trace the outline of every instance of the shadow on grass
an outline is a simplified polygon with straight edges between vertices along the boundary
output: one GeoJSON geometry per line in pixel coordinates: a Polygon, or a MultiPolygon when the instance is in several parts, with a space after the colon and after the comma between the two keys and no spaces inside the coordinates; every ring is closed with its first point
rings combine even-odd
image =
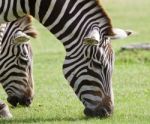
{"type": "Polygon", "coordinates": [[[84,117],[72,118],[74,117],[70,118],[72,117],[60,118],[39,118],[41,117],[33,118],[19,119],[9,119],[11,120],[0,119],[0,124],[14,124],[12,123],[16,124],[29,123],[30,124],[34,123],[38,123],[51,122],[49,123],[55,122],[59,122],[64,121],[69,122],[82,121],[86,121],[92,119],[92,118],[85,117],[83,116],[84,117]]]}
{"type": "Polygon", "coordinates": [[[64,122],[64,123],[66,122],[71,123],[79,121],[83,121],[84,123],[84,120],[86,124],[87,120],[89,122],[91,120],[95,119],[103,121],[105,120],[110,121],[112,122],[116,120],[118,121],[128,121],[126,122],[130,121],[130,120],[132,117],[132,120],[140,120],[144,119],[149,120],[149,116],[143,116],[145,115],[141,116],[141,115],[139,116],[135,115],[131,117],[131,118],[127,119],[125,116],[121,117],[119,115],[120,119],[118,120],[118,117],[114,116],[116,117],[111,116],[111,117],[107,119],[105,118],[91,118],[83,116],[81,117],[67,117],[61,118],[57,117],[53,118],[39,118],[41,117],[34,118],[18,119],[12,119],[8,120],[0,119],[0,124],[26,124],[24,123],[29,124],[34,124],[32,123],[42,124],[48,122],[46,123],[51,123],[56,122],[54,123],[64,122]]]}

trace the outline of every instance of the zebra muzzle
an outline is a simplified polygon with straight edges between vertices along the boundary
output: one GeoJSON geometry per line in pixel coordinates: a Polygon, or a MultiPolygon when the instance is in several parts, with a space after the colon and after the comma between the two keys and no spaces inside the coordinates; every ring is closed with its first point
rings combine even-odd
{"type": "Polygon", "coordinates": [[[95,28],[84,38],[83,43],[87,45],[95,45],[99,44],[100,40],[100,38],[99,29],[95,28]]]}
{"type": "Polygon", "coordinates": [[[91,117],[96,117],[105,118],[110,116],[111,115],[107,110],[106,108],[102,107],[96,110],[92,110],[88,108],[85,108],[84,113],[86,116],[91,117]]]}
{"type": "Polygon", "coordinates": [[[19,98],[15,96],[11,96],[7,98],[7,100],[12,106],[16,107],[19,102],[19,98]]]}
{"type": "Polygon", "coordinates": [[[23,106],[30,106],[30,105],[32,102],[32,98],[24,98],[26,97],[20,98],[16,96],[11,96],[7,98],[7,100],[12,106],[17,107],[18,103],[19,104],[23,106]]]}

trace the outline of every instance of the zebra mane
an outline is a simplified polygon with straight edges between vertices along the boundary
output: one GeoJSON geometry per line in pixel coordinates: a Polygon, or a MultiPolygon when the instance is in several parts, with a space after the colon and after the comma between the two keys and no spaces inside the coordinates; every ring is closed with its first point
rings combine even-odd
{"type": "Polygon", "coordinates": [[[0,41],[1,43],[4,33],[2,32],[4,32],[6,27],[6,23],[2,23],[4,24],[0,24],[0,41]]]}
{"type": "Polygon", "coordinates": [[[6,26],[6,23],[2,23],[4,24],[0,24],[0,52],[1,54],[1,50],[2,40],[6,26]]]}
{"type": "Polygon", "coordinates": [[[102,13],[102,15],[105,19],[105,22],[106,20],[109,27],[105,30],[105,34],[109,36],[111,36],[115,35],[112,29],[113,29],[110,17],[108,15],[103,8],[101,4],[100,0],[96,0],[98,6],[99,6],[102,13]]]}
{"type": "Polygon", "coordinates": [[[28,36],[32,36],[30,37],[36,38],[37,34],[37,30],[32,26],[32,16],[28,15],[25,16],[20,18],[21,19],[16,20],[16,23],[17,21],[20,28],[21,28],[22,32],[28,35],[28,36]]]}

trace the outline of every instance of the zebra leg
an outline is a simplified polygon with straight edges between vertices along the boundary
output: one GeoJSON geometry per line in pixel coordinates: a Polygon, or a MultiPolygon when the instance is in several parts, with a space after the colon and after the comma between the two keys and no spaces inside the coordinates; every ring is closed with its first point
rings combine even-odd
{"type": "Polygon", "coordinates": [[[9,110],[8,106],[0,100],[0,117],[3,118],[8,118],[6,119],[11,118],[12,118],[12,115],[9,110]]]}

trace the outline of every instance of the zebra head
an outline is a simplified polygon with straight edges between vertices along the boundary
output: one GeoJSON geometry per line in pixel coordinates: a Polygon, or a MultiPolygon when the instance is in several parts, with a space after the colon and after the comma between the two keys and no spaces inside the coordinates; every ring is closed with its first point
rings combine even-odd
{"type": "Polygon", "coordinates": [[[18,20],[4,24],[3,25],[1,29],[1,34],[3,34],[1,38],[1,42],[0,71],[0,81],[8,96],[7,101],[14,106],[17,106],[18,102],[21,105],[29,106],[31,104],[34,94],[34,85],[32,73],[32,51],[31,46],[27,41],[29,40],[29,36],[33,37],[37,36],[35,31],[31,25],[31,18],[30,16],[27,16],[23,17],[18,20]]]}
{"type": "MultiPolygon", "coordinates": [[[[114,102],[112,86],[112,79],[111,81],[112,76],[114,59],[114,54],[110,44],[108,41],[108,43],[100,45],[90,46],[88,46],[85,52],[85,56],[84,57],[87,62],[87,66],[86,67],[88,71],[86,72],[87,78],[86,77],[84,81],[83,79],[83,84],[85,84],[85,89],[83,88],[82,87],[83,91],[78,94],[81,99],[86,107],[84,111],[84,113],[88,116],[95,116],[106,117],[111,115],[113,111],[114,106],[114,102]],[[84,91],[87,90],[86,92],[84,91]]],[[[107,38],[106,41],[108,40],[107,38]]]]}
{"type": "Polygon", "coordinates": [[[110,29],[112,30],[111,35],[105,35],[105,36],[101,38],[101,36],[99,32],[101,32],[96,29],[92,29],[89,34],[90,35],[87,35],[83,41],[83,46],[80,47],[83,48],[79,50],[77,55],[76,53],[75,53],[71,55],[66,55],[65,61],[64,62],[63,69],[65,77],[69,82],[74,91],[80,100],[81,100],[85,107],[84,113],[88,116],[95,116],[106,117],[110,116],[113,112],[114,108],[114,99],[112,85],[112,76],[114,61],[114,55],[111,44],[111,39],[114,39],[123,38],[133,33],[128,31],[125,31],[121,29],[110,29]]]}

